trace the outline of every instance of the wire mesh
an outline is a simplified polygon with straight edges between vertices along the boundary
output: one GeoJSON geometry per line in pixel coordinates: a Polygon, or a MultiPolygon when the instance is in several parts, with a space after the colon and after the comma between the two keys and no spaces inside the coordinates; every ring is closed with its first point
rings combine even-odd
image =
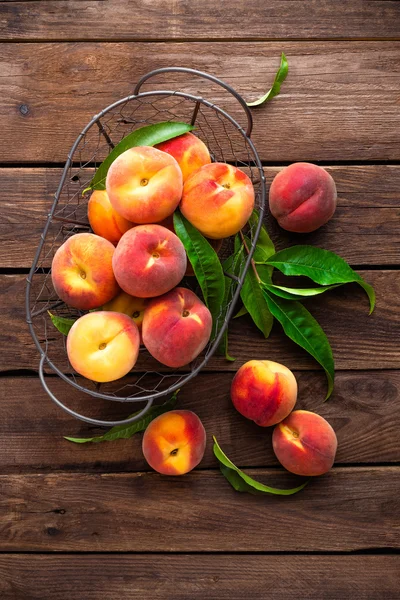
{"type": "MultiPolygon", "coordinates": [[[[139,127],[164,121],[196,122],[194,133],[205,143],[209,150],[213,161],[229,163],[244,170],[250,177],[254,186],[256,207],[263,215],[265,196],[265,183],[260,161],[251,140],[240,126],[225,112],[204,99],[180,92],[168,91],[154,91],[128,97],[110,106],[94,118],[79,136],[69,156],[60,185],[57,191],[28,281],[27,294],[27,318],[33,338],[42,357],[41,365],[46,365],[66,382],[91,396],[124,402],[145,402],[170,393],[184,384],[211,360],[224,333],[233,310],[249,262],[247,253],[243,253],[238,264],[237,277],[231,278],[227,307],[221,307],[216,336],[193,362],[181,369],[173,370],[160,364],[142,347],[139,353],[139,358],[132,372],[122,379],[101,385],[86,379],[76,373],[69,362],[66,350],[66,338],[53,326],[49,314],[76,319],[84,313],[66,305],[56,296],[51,279],[51,263],[56,250],[71,236],[80,232],[91,231],[87,216],[87,203],[91,193],[82,193],[90,182],[96,170],[112,149],[127,135],[139,127]]],[[[233,238],[225,239],[219,254],[222,263],[234,250],[233,238]]],[[[250,251],[254,248],[260,228],[253,222],[245,231],[250,241],[250,251]]],[[[201,290],[194,277],[186,277],[182,284],[201,296],[201,290]]]]}

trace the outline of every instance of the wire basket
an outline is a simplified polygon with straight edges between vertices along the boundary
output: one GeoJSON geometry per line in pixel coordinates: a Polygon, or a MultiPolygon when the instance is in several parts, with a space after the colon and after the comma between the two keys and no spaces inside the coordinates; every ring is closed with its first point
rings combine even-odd
{"type": "MultiPolygon", "coordinates": [[[[243,98],[230,86],[213,76],[196,70],[177,67],[154,70],[142,77],[136,86],[133,94],[112,104],[93,117],[77,138],[68,156],[27,281],[26,298],[26,317],[33,339],[40,354],[39,375],[42,385],[53,401],[69,414],[87,423],[103,426],[129,424],[141,418],[150,408],[154,400],[177,390],[194,377],[208,363],[220,344],[234,310],[260,232],[265,204],[265,178],[260,160],[250,137],[252,129],[252,115],[243,98]],[[177,121],[190,123],[195,126],[194,132],[206,145],[214,162],[226,162],[245,170],[251,179],[255,190],[255,206],[259,213],[258,223],[247,227],[246,234],[250,241],[249,252],[244,255],[236,275],[230,275],[231,283],[227,309],[220,315],[216,334],[199,357],[183,369],[173,370],[158,364],[145,349],[141,348],[135,368],[122,379],[104,384],[95,383],[78,375],[69,363],[66,348],[66,338],[53,326],[48,311],[57,316],[77,318],[84,312],[69,307],[57,297],[52,284],[50,267],[55,252],[66,239],[76,233],[90,231],[87,215],[87,204],[90,194],[82,194],[92,178],[96,169],[122,138],[143,125],[157,123],[163,121],[177,121]],[[247,122],[245,130],[225,111],[202,97],[179,91],[162,90],[139,92],[143,83],[155,75],[176,72],[199,76],[221,86],[233,95],[245,112],[247,122]],[[101,420],[78,413],[55,396],[47,384],[55,378],[45,378],[45,367],[48,372],[57,374],[66,384],[94,398],[144,405],[135,416],[119,420],[101,420]]],[[[226,239],[220,252],[221,261],[233,251],[233,239],[226,239]]],[[[194,278],[186,278],[183,285],[202,295],[194,278]]]]}

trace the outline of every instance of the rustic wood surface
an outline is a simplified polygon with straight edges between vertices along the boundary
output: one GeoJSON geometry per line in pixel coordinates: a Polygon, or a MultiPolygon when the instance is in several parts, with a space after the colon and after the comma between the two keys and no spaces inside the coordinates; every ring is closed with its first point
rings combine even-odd
{"type": "MultiPolygon", "coordinates": [[[[400,2],[386,0],[284,0],[255,1],[249,6],[239,0],[216,2],[113,0],[0,1],[0,347],[1,416],[0,421],[0,594],[1,600],[65,600],[78,596],[84,600],[152,600],[302,598],[309,600],[394,600],[400,597],[399,489],[400,483],[400,350],[400,143],[400,2]],[[62,437],[101,435],[102,429],[75,421],[55,407],[42,390],[37,374],[39,356],[25,324],[24,295],[27,274],[70,147],[76,136],[97,111],[132,92],[137,79],[151,69],[173,65],[193,67],[213,73],[228,82],[249,101],[261,96],[271,84],[283,50],[289,59],[289,75],[278,98],[254,111],[254,139],[269,183],[282,167],[296,160],[320,163],[335,177],[339,196],[335,218],[315,233],[299,237],[282,231],[269,216],[265,222],[278,248],[299,243],[313,244],[341,253],[376,289],[378,306],[371,317],[364,292],[352,284],[307,303],[331,339],[337,370],[334,395],[324,404],[325,378],[312,359],[285,338],[277,324],[266,342],[246,316],[232,322],[229,352],[238,358],[234,364],[213,357],[206,370],[180,391],[179,407],[195,411],[205,424],[209,441],[203,462],[193,473],[181,478],[163,477],[151,471],[141,455],[141,436],[112,443],[74,445],[62,437]],[[284,472],[271,450],[271,433],[244,419],[230,407],[229,388],[235,369],[250,358],[271,358],[293,368],[299,383],[298,408],[316,411],[331,422],[339,441],[336,465],[328,475],[312,480],[300,494],[289,497],[256,497],[234,492],[219,472],[212,450],[212,434],[237,466],[269,485],[294,485],[301,480],[284,472]]],[[[183,89],[216,102],[244,124],[244,114],[228,93],[193,77],[160,76],[142,89],[183,89]]],[[[106,419],[128,415],[133,407],[91,400],[49,373],[48,386],[72,407],[106,419]]],[[[64,355],[55,353],[62,366],[64,355]]]]}

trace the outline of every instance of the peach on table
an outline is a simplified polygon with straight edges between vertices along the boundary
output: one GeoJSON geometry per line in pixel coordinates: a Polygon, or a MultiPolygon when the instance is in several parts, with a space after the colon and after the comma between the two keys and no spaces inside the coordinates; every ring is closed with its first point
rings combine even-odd
{"type": "Polygon", "coordinates": [[[309,476],[316,476],[326,473],[333,465],[337,448],[337,440],[335,432],[329,423],[321,416],[313,412],[302,410],[298,410],[293,412],[285,419],[275,427],[273,434],[273,449],[280,463],[289,471],[298,475],[309,476]]]}
{"type": "Polygon", "coordinates": [[[203,457],[206,444],[206,434],[203,424],[196,414],[187,410],[176,410],[162,414],[151,422],[144,433],[142,447],[144,456],[150,466],[160,473],[167,475],[181,475],[187,473],[199,464],[203,457]]]}
{"type": "Polygon", "coordinates": [[[269,360],[251,360],[244,364],[237,372],[232,382],[231,389],[231,399],[236,409],[244,416],[259,425],[265,427],[273,425],[279,422],[289,414],[295,405],[297,397],[297,382],[292,372],[285,366],[269,360]]]}

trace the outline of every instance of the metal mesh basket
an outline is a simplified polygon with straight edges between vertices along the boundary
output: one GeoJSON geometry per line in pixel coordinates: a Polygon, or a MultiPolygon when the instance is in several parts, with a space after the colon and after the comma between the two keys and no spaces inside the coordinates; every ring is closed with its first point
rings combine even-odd
{"type": "MultiPolygon", "coordinates": [[[[238,299],[243,280],[256,244],[264,213],[265,197],[265,181],[260,159],[250,138],[252,127],[252,116],[243,98],[229,86],[211,75],[190,69],[171,67],[150,72],[139,81],[132,95],[122,99],[107,107],[92,119],[79,135],[71,149],[27,280],[26,301],[27,321],[34,341],[40,353],[39,375],[44,388],[55,403],[71,415],[88,423],[101,426],[127,424],[138,419],[148,411],[155,399],[170,394],[195,376],[211,359],[224,335],[238,299]],[[122,379],[106,384],[96,384],[76,374],[68,361],[65,337],[55,329],[48,313],[75,319],[84,313],[68,306],[58,298],[53,288],[50,269],[53,256],[61,244],[69,237],[79,232],[90,231],[87,216],[87,205],[89,194],[82,195],[97,167],[101,164],[113,147],[132,131],[146,124],[158,123],[162,121],[181,121],[195,125],[194,133],[207,145],[213,161],[229,163],[246,171],[254,184],[256,208],[260,217],[258,223],[247,227],[246,234],[250,242],[247,253],[243,256],[236,276],[232,274],[228,307],[219,317],[216,337],[211,340],[201,355],[185,368],[173,371],[157,363],[143,347],[134,370],[122,379]],[[245,130],[225,111],[202,97],[178,91],[159,90],[139,93],[142,84],[155,74],[180,72],[205,78],[221,86],[235,97],[245,112],[247,123],[245,130]],[[67,384],[92,397],[113,401],[135,403],[141,411],[133,417],[117,420],[100,420],[80,414],[60,401],[49,388],[44,368],[51,373],[55,373],[67,384]]],[[[220,252],[221,261],[233,251],[233,239],[226,239],[220,252]]],[[[182,284],[201,295],[195,278],[186,278],[182,284]]]]}

